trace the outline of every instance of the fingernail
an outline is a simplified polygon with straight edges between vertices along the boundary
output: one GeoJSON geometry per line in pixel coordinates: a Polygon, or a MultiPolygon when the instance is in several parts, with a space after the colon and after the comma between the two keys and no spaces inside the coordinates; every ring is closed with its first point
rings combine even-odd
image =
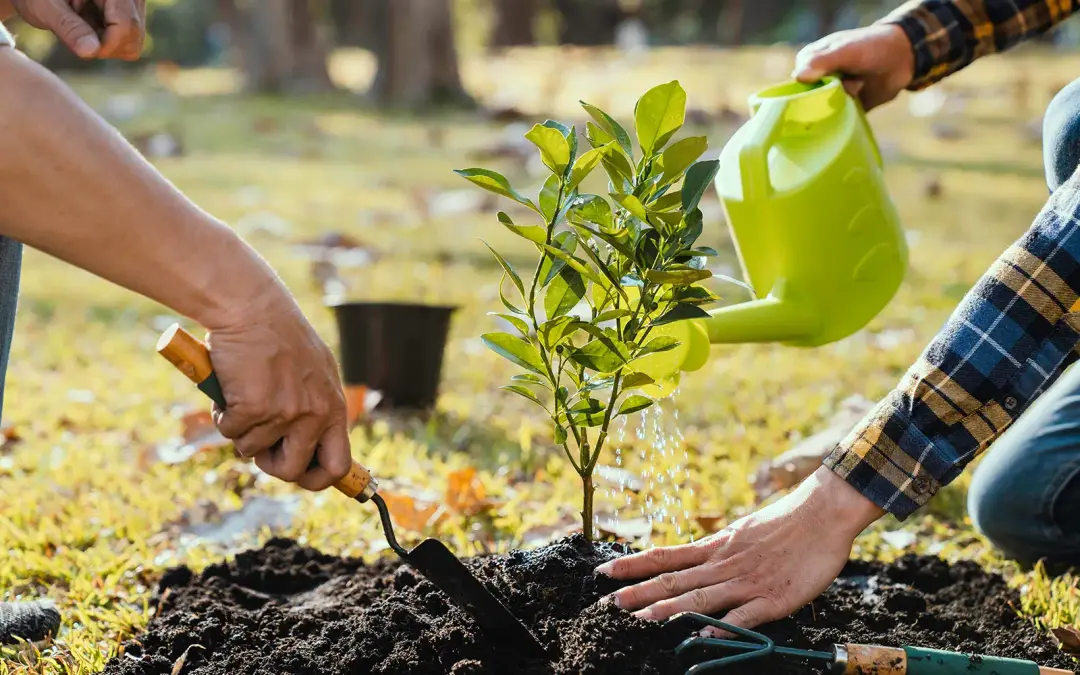
{"type": "Polygon", "coordinates": [[[91,36],[85,36],[76,40],[75,50],[78,55],[83,58],[88,58],[94,56],[97,52],[100,46],[100,44],[97,39],[91,36]]]}
{"type": "Polygon", "coordinates": [[[614,561],[609,561],[595,568],[595,572],[610,577],[614,569],[614,561]]]}
{"type": "Polygon", "coordinates": [[[616,607],[620,607],[620,602],[617,596],[613,594],[602,597],[598,604],[602,605],[606,605],[610,604],[616,607]]]}

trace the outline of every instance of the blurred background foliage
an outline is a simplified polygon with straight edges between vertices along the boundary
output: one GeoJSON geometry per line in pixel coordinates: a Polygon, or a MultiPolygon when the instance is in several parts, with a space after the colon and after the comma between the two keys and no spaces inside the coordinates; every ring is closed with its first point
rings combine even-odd
{"type": "MultiPolygon", "coordinates": [[[[373,54],[378,67],[367,94],[373,102],[419,109],[438,104],[469,104],[471,99],[461,87],[457,64],[461,55],[529,46],[617,46],[624,50],[675,45],[739,46],[782,43],[803,44],[833,31],[863,25],[888,12],[897,3],[874,0],[424,0],[149,0],[149,39],[145,59],[137,64],[80,62],[49,35],[15,22],[14,27],[26,51],[56,71],[128,70],[166,62],[183,67],[234,66],[242,73],[244,86],[251,92],[289,94],[327,92],[335,87],[327,72],[327,61],[334,50],[361,50],[373,54]]],[[[1078,43],[1072,20],[1040,40],[1069,48],[1078,43]]]]}

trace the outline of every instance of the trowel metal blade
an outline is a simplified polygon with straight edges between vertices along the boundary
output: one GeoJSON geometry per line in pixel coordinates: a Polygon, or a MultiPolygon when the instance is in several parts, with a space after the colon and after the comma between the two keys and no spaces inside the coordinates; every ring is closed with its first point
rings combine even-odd
{"type": "Polygon", "coordinates": [[[443,543],[435,539],[426,539],[409,552],[407,561],[456,603],[468,612],[488,636],[505,644],[518,646],[532,657],[550,659],[549,655],[532,634],[472,573],[443,543]]]}

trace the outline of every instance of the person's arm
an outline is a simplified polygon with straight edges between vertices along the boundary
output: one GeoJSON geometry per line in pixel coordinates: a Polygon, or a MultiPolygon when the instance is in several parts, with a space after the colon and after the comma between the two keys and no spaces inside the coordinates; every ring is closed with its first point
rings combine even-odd
{"type": "Polygon", "coordinates": [[[268,473],[312,489],[323,489],[348,472],[350,462],[343,393],[332,353],[311,327],[285,287],[265,261],[232,230],[187,199],[54,75],[9,46],[0,51],[0,142],[0,233],[43,251],[164,304],[208,328],[214,366],[222,382],[229,410],[216,416],[221,432],[268,473]],[[320,468],[307,470],[317,447],[320,468]]]}
{"type": "Polygon", "coordinates": [[[1080,0],[910,0],[878,23],[900,26],[915,48],[915,73],[909,88],[915,90],[923,89],[962,69],[983,56],[1004,51],[1031,37],[1042,34],[1080,10],[1080,0]]]}

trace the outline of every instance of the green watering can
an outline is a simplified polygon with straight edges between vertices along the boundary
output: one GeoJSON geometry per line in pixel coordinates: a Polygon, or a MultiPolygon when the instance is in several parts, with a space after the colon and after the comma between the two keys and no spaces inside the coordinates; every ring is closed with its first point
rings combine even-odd
{"type": "Polygon", "coordinates": [[[710,318],[673,323],[653,332],[678,338],[681,348],[648,357],[641,370],[664,384],[650,394],[657,395],[674,388],[680,371],[694,371],[706,363],[710,344],[771,343],[810,347],[838,341],[862,329],[892,300],[904,277],[909,258],[904,233],[884,182],[880,152],[860,104],[845,91],[838,77],[829,77],[812,84],[789,82],[759,91],[750,98],[751,119],[733,135],[721,153],[716,185],[746,279],[758,299],[713,310],[710,318]]]}

